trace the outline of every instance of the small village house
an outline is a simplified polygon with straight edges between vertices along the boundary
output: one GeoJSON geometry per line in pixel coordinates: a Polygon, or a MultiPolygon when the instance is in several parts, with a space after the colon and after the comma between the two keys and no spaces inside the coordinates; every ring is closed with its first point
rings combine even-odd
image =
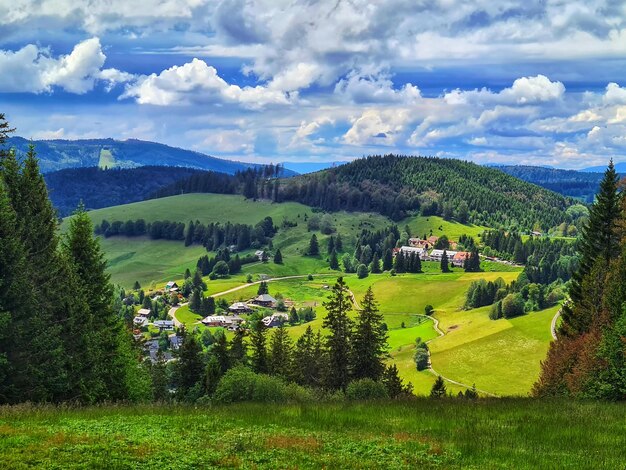
{"type": "Polygon", "coordinates": [[[230,313],[239,314],[251,313],[252,309],[244,302],[234,302],[229,308],[230,313]]]}
{"type": "Polygon", "coordinates": [[[427,251],[423,248],[419,247],[407,246],[402,246],[399,250],[400,252],[401,250],[404,256],[410,256],[414,254],[418,255],[422,259],[427,251]]]}
{"type": "Polygon", "coordinates": [[[268,294],[263,294],[258,296],[254,299],[252,303],[264,307],[274,308],[277,304],[277,300],[272,296],[268,294]]]}
{"type": "Polygon", "coordinates": [[[166,284],[165,289],[165,291],[168,292],[177,292],[179,288],[179,287],[176,282],[172,281],[170,281],[166,284]]]}
{"type": "Polygon", "coordinates": [[[469,258],[471,254],[470,252],[460,251],[456,253],[455,253],[453,257],[451,259],[452,264],[455,266],[459,267],[463,267],[464,265],[465,260],[469,258]]]}
{"type": "Polygon", "coordinates": [[[153,325],[158,328],[159,328],[160,331],[167,330],[173,330],[174,328],[174,321],[172,320],[158,320],[153,322],[153,325]]]}
{"type": "Polygon", "coordinates": [[[258,250],[254,253],[258,260],[261,261],[263,260],[263,256],[265,252],[264,250],[258,250]]]}
{"type": "Polygon", "coordinates": [[[183,340],[182,336],[178,336],[178,335],[174,333],[167,336],[170,344],[170,348],[173,350],[178,350],[182,344],[182,340],[183,340]]]}
{"type": "Polygon", "coordinates": [[[150,316],[151,311],[150,309],[142,308],[138,310],[137,315],[138,317],[142,317],[146,318],[150,316]]]}
{"type": "Polygon", "coordinates": [[[444,251],[445,251],[449,261],[451,261],[453,258],[457,253],[456,251],[451,251],[438,249],[433,249],[430,253],[428,257],[429,260],[434,261],[441,261],[444,251]]]}
{"type": "Polygon", "coordinates": [[[269,328],[278,327],[288,321],[289,317],[287,313],[275,313],[270,316],[265,317],[261,320],[265,326],[265,327],[269,328]]]}

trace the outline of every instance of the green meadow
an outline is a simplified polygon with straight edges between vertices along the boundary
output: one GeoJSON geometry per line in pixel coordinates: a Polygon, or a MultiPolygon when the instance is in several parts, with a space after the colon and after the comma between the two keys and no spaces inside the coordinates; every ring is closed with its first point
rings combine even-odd
{"type": "Polygon", "coordinates": [[[240,404],[228,406],[186,406],[171,405],[107,406],[88,408],[15,406],[0,408],[0,459],[3,468],[77,469],[82,468],[159,468],[178,469],[231,467],[267,469],[286,468],[314,469],[373,468],[398,469],[425,468],[491,468],[522,469],[549,468],[587,469],[618,469],[624,466],[626,407],[618,403],[559,401],[542,401],[527,399],[482,399],[477,401],[416,399],[407,401],[282,403],[278,404],[240,404]]]}

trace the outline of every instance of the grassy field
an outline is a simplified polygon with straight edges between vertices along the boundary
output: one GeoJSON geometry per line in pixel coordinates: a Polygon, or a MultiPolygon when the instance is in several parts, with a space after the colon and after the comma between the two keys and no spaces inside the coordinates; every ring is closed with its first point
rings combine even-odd
{"type": "Polygon", "coordinates": [[[618,469],[624,466],[626,406],[612,403],[584,403],[568,401],[535,401],[528,399],[490,399],[476,402],[420,399],[404,402],[277,404],[249,404],[211,407],[151,406],[88,408],[84,409],[11,407],[0,408],[0,459],[3,468],[160,468],[179,469],[224,467],[269,469],[282,468],[318,469],[373,468],[397,469],[422,468],[497,468],[523,469],[546,468],[590,469],[618,469]]]}
{"type": "Polygon", "coordinates": [[[488,227],[461,224],[453,221],[447,221],[438,216],[430,216],[426,217],[420,216],[412,216],[398,223],[398,226],[403,229],[408,224],[413,236],[420,237],[433,235],[438,236],[446,235],[449,239],[458,240],[461,235],[465,234],[476,238],[488,227]]]}

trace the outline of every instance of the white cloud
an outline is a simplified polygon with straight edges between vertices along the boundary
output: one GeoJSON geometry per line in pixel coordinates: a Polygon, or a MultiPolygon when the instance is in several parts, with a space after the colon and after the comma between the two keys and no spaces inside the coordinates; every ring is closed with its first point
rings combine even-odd
{"type": "Polygon", "coordinates": [[[607,85],[605,93],[603,97],[603,102],[606,104],[626,104],[626,88],[621,87],[616,83],[612,82],[607,85]]]}
{"type": "Polygon", "coordinates": [[[76,45],[70,54],[54,58],[47,49],[41,49],[34,45],[28,45],[14,52],[10,51],[0,51],[0,92],[30,92],[35,93],[50,92],[55,87],[59,87],[70,93],[83,94],[93,89],[97,79],[104,79],[111,85],[115,83],[131,80],[131,75],[112,69],[101,70],[106,58],[98,38],[90,38],[76,45]]]}
{"type": "Polygon", "coordinates": [[[140,104],[147,104],[163,106],[174,105],[188,105],[194,103],[207,103],[218,104],[226,102],[238,103],[247,108],[259,108],[269,105],[283,105],[290,104],[290,96],[285,93],[262,86],[250,87],[241,87],[229,84],[217,74],[217,70],[202,60],[195,58],[192,61],[181,66],[174,66],[159,73],[141,78],[135,83],[129,85],[121,98],[134,98],[140,104]]]}
{"type": "Polygon", "coordinates": [[[406,83],[401,89],[394,89],[392,81],[387,77],[383,75],[364,77],[355,73],[344,79],[340,80],[335,87],[335,94],[345,97],[353,103],[383,103],[402,102],[406,104],[416,103],[421,97],[421,92],[418,88],[410,83],[406,83]]]}
{"type": "Polygon", "coordinates": [[[353,119],[352,126],[344,135],[344,141],[349,144],[354,145],[392,145],[398,142],[401,133],[405,131],[407,125],[410,120],[410,116],[408,110],[404,109],[366,109],[358,118],[353,119]]]}

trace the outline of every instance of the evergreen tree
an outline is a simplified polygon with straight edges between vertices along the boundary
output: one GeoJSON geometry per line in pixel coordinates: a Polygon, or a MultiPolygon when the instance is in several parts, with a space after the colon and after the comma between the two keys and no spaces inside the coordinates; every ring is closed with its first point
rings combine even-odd
{"type": "Polygon", "coordinates": [[[448,251],[444,250],[442,256],[440,264],[440,266],[442,273],[446,273],[450,272],[448,259],[447,252],[448,251]]]}
{"type": "Polygon", "coordinates": [[[266,281],[261,281],[258,288],[257,293],[257,295],[269,294],[269,292],[268,285],[266,281]]]}
{"type": "Polygon", "coordinates": [[[368,269],[366,265],[364,264],[360,264],[357,269],[357,277],[360,279],[366,278],[368,275],[368,269]]]}
{"type": "Polygon", "coordinates": [[[315,336],[310,326],[308,326],[304,333],[297,341],[294,350],[293,371],[292,371],[295,382],[301,385],[311,387],[319,387],[322,385],[324,368],[323,364],[326,358],[320,335],[315,336]]]}
{"type": "Polygon", "coordinates": [[[334,237],[332,236],[331,235],[328,239],[327,249],[327,253],[331,254],[330,253],[335,249],[334,237]]]}
{"type": "Polygon", "coordinates": [[[140,285],[139,281],[135,281],[133,288],[133,290],[138,291],[141,289],[141,285],[140,285]]]}
{"type": "Polygon", "coordinates": [[[318,256],[319,254],[319,246],[317,238],[315,234],[313,234],[310,240],[309,245],[307,252],[308,256],[318,256]]]}
{"type": "Polygon", "coordinates": [[[219,370],[221,374],[226,373],[231,366],[231,357],[230,357],[228,341],[223,331],[216,335],[216,340],[211,348],[211,352],[213,356],[216,359],[219,366],[219,370]]]}
{"type": "Polygon", "coordinates": [[[289,316],[289,322],[292,326],[293,325],[297,324],[300,320],[296,309],[295,306],[292,306],[289,316]]]}
{"type": "Polygon", "coordinates": [[[382,268],[383,271],[389,271],[394,268],[393,267],[393,256],[392,251],[390,248],[386,250],[383,257],[382,268]]]}
{"type": "Polygon", "coordinates": [[[291,378],[292,374],[292,350],[293,346],[290,338],[285,328],[282,325],[275,329],[270,342],[269,371],[272,375],[278,376],[287,380],[291,378]]]}
{"type": "Polygon", "coordinates": [[[200,313],[202,308],[202,295],[199,289],[194,289],[190,298],[189,303],[189,307],[192,312],[195,312],[200,313]]]}
{"type": "Polygon", "coordinates": [[[198,269],[197,268],[194,274],[193,281],[192,281],[194,289],[199,289],[204,290],[206,289],[206,285],[203,280],[202,276],[202,272],[198,269]]]}
{"type": "Polygon", "coordinates": [[[339,263],[337,255],[337,252],[333,249],[331,252],[329,265],[330,269],[335,270],[339,270],[339,263]]]}
{"type": "Polygon", "coordinates": [[[405,385],[401,379],[396,365],[393,364],[386,367],[381,380],[385,387],[390,398],[396,398],[405,395],[409,396],[412,395],[412,384],[405,385]]]}
{"type": "Polygon", "coordinates": [[[274,256],[273,260],[275,264],[283,264],[283,258],[280,249],[277,249],[274,256]]]}
{"type": "Polygon", "coordinates": [[[215,355],[210,355],[205,368],[203,380],[203,387],[205,395],[209,396],[209,397],[213,395],[223,374],[218,360],[215,355]]]}
{"type": "Polygon", "coordinates": [[[338,232],[337,234],[334,241],[334,247],[337,253],[341,253],[343,250],[343,244],[341,236],[338,232]]]}
{"type": "Polygon", "coordinates": [[[184,275],[184,279],[186,280],[190,278],[191,278],[191,273],[189,269],[190,268],[186,268],[184,275]]]}
{"type": "Polygon", "coordinates": [[[188,225],[188,228],[186,232],[185,239],[185,246],[189,246],[193,243],[194,239],[194,224],[191,220],[188,225]]]}
{"type": "Polygon", "coordinates": [[[377,382],[381,377],[385,368],[384,359],[388,348],[387,343],[387,334],[383,326],[384,318],[380,313],[370,285],[361,303],[361,308],[358,312],[354,331],[352,335],[352,374],[355,379],[370,378],[377,382]]]}
{"type": "Polygon", "coordinates": [[[266,344],[266,328],[262,321],[259,320],[254,323],[251,330],[250,341],[250,346],[252,351],[251,358],[251,365],[254,372],[261,373],[268,373],[268,362],[266,344]]]}
{"type": "Polygon", "coordinates": [[[176,366],[177,384],[178,388],[177,392],[182,399],[190,398],[189,393],[198,383],[202,379],[204,368],[201,356],[202,349],[199,343],[193,334],[188,333],[183,330],[183,340],[178,352],[178,361],[176,366]]]}
{"type": "Polygon", "coordinates": [[[585,277],[590,274],[596,262],[608,269],[609,262],[619,251],[619,242],[620,234],[618,228],[618,223],[620,215],[620,204],[622,195],[618,191],[618,176],[611,160],[602,180],[596,200],[590,210],[588,221],[583,229],[579,249],[580,253],[579,270],[573,275],[570,291],[571,305],[564,306],[562,313],[562,321],[561,332],[569,336],[575,336],[587,331],[597,311],[598,305],[585,305],[582,287],[585,277]]]}
{"type": "Polygon", "coordinates": [[[444,398],[447,393],[445,382],[442,376],[438,376],[430,391],[430,397],[435,399],[444,398]]]}
{"type": "Polygon", "coordinates": [[[370,272],[374,274],[377,274],[381,272],[380,265],[380,261],[377,253],[374,253],[372,260],[370,264],[370,272]]]}
{"type": "Polygon", "coordinates": [[[351,347],[350,343],[351,327],[351,321],[348,317],[347,313],[351,310],[351,296],[347,286],[344,281],[343,277],[339,277],[333,287],[327,302],[323,303],[327,311],[327,315],[323,322],[323,326],[329,330],[329,334],[326,339],[326,345],[329,360],[326,380],[329,388],[334,389],[345,389],[349,381],[350,375],[350,356],[351,347]]]}
{"type": "Polygon", "coordinates": [[[233,367],[239,365],[246,365],[247,361],[247,346],[244,340],[245,336],[245,330],[242,328],[238,328],[235,332],[233,339],[231,341],[230,349],[229,351],[231,364],[233,367]]]}
{"type": "Polygon", "coordinates": [[[160,349],[157,353],[157,360],[151,366],[152,399],[157,402],[161,402],[166,401],[169,397],[167,374],[166,364],[162,353],[160,349]]]}
{"type": "Polygon", "coordinates": [[[397,254],[395,260],[394,267],[397,273],[405,273],[406,271],[406,266],[404,253],[401,249],[397,254]]]}

